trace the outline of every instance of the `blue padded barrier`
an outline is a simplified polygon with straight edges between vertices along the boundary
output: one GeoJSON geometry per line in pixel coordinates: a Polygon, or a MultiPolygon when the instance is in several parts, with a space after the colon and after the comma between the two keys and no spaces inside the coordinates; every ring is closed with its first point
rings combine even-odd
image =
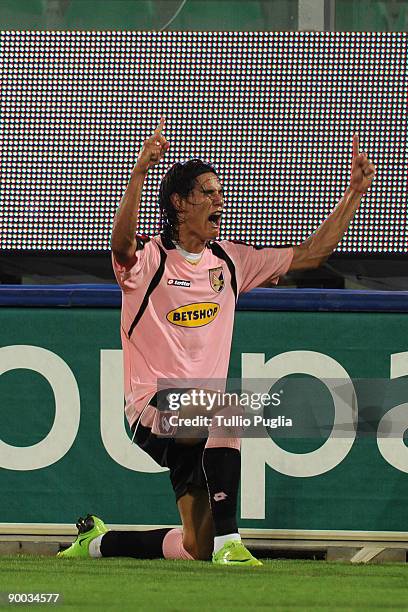
{"type": "MultiPolygon", "coordinates": [[[[408,291],[395,292],[391,291],[374,291],[327,289],[273,289],[259,288],[241,296],[238,301],[237,310],[275,311],[321,311],[370,312],[408,312],[408,291]]],[[[0,306],[17,307],[91,307],[102,308],[121,307],[121,293],[118,286],[107,284],[94,284],[86,285],[74,284],[71,285],[0,285],[0,306]]]]}

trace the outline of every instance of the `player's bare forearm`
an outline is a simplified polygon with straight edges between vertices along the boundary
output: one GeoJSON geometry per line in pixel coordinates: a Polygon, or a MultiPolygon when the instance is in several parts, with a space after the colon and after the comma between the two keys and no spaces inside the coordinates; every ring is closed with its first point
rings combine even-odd
{"type": "Polygon", "coordinates": [[[311,236],[304,242],[300,245],[294,248],[294,256],[290,270],[303,269],[311,269],[316,268],[323,264],[335,249],[348,229],[349,224],[359,207],[361,200],[363,194],[349,187],[340,201],[334,210],[311,236]]]}
{"type": "Polygon", "coordinates": [[[125,263],[134,256],[136,248],[136,241],[135,236],[137,228],[138,218],[142,191],[147,171],[142,171],[135,168],[132,173],[129,183],[115,216],[111,239],[111,244],[112,250],[115,256],[120,263],[125,263]]]}
{"type": "Polygon", "coordinates": [[[145,141],[139,155],[135,166],[132,172],[128,186],[115,216],[111,239],[111,248],[118,262],[124,265],[131,261],[135,254],[136,248],[136,234],[141,197],[145,178],[149,170],[160,162],[169,148],[169,144],[162,134],[162,130],[164,126],[164,117],[162,117],[158,126],[151,137],[145,141]]]}

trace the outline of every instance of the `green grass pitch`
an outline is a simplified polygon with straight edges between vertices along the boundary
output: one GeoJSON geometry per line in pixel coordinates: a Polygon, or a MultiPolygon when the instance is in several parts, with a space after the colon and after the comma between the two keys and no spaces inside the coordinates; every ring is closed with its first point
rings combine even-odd
{"type": "MultiPolygon", "coordinates": [[[[33,556],[0,557],[0,592],[26,592],[61,593],[63,600],[60,605],[45,604],[17,606],[24,609],[80,609],[159,612],[219,611],[250,612],[254,610],[299,611],[333,611],[408,610],[408,565],[398,564],[354,566],[347,564],[312,561],[282,560],[265,561],[262,568],[221,568],[204,562],[170,561],[161,560],[147,561],[128,559],[61,559],[33,556]]],[[[11,608],[8,604],[0,609],[11,608]]]]}

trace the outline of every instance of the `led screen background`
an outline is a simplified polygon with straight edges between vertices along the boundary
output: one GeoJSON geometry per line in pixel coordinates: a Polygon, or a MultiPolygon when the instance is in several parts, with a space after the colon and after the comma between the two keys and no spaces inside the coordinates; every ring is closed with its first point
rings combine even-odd
{"type": "Polygon", "coordinates": [[[164,163],[149,173],[144,191],[139,231],[152,236],[158,228],[157,192],[162,175],[172,163],[196,157],[215,163],[226,191],[226,211],[221,236],[261,245],[300,243],[324,220],[347,187],[350,171],[353,130],[360,132],[361,150],[366,150],[379,169],[375,183],[338,250],[344,253],[406,253],[408,240],[405,225],[407,186],[407,37],[406,33],[270,32],[60,32],[2,32],[0,37],[1,121],[0,248],[10,250],[108,250],[111,223],[140,147],[164,114],[167,120],[164,132],[171,145],[164,163]]]}

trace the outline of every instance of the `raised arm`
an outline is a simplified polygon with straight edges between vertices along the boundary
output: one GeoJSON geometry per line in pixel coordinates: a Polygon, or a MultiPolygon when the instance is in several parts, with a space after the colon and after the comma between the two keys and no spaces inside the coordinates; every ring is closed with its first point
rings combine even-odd
{"type": "Polygon", "coordinates": [[[170,145],[162,134],[162,130],[164,126],[164,118],[162,117],[159,125],[154,132],[152,136],[145,141],[139,155],[136,163],[132,171],[129,183],[115,216],[113,226],[111,238],[111,247],[117,261],[121,264],[126,266],[134,257],[136,249],[136,233],[140,203],[144,181],[150,168],[159,163],[164,156],[170,145]]]}
{"type": "Polygon", "coordinates": [[[344,235],[361,202],[361,198],[368,190],[375,175],[375,166],[368,159],[366,153],[360,153],[358,136],[356,133],[353,138],[353,155],[350,185],[334,210],[312,235],[305,241],[298,246],[294,246],[294,256],[289,270],[307,269],[316,268],[323,264],[334,250],[344,235]]]}

